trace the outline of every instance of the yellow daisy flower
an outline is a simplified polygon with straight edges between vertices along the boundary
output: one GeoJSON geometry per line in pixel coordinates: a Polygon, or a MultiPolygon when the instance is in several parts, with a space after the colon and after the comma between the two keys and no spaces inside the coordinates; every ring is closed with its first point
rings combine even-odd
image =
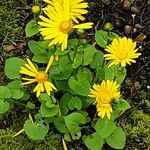
{"type": "Polygon", "coordinates": [[[34,88],[33,92],[36,92],[36,96],[39,97],[41,92],[42,92],[46,91],[49,96],[50,94],[50,92],[54,89],[56,90],[55,86],[49,81],[48,80],[48,75],[47,73],[54,59],[54,56],[51,56],[49,60],[48,64],[45,70],[46,71],[38,71],[32,62],[28,59],[27,60],[28,63],[25,64],[25,67],[21,67],[20,69],[20,73],[31,77],[33,78],[23,78],[21,79],[25,81],[25,82],[21,84],[24,85],[30,84],[36,82],[38,83],[36,87],[34,88]]]}
{"type": "Polygon", "coordinates": [[[42,0],[49,4],[53,6],[54,6],[54,2],[57,1],[63,6],[64,6],[64,10],[65,9],[65,5],[69,5],[67,6],[70,12],[70,15],[74,22],[75,21],[77,24],[78,22],[77,18],[78,19],[79,19],[83,21],[85,19],[82,15],[86,14],[87,13],[89,12],[85,9],[88,8],[88,3],[86,2],[83,1],[85,0],[42,0]]]}
{"type": "Polygon", "coordinates": [[[101,103],[97,103],[96,108],[97,108],[98,116],[102,118],[104,118],[106,115],[109,120],[111,118],[112,108],[110,104],[108,103],[104,104],[106,103],[103,104],[101,103]]]}
{"type": "Polygon", "coordinates": [[[41,25],[41,29],[39,29],[41,33],[44,37],[45,40],[51,40],[49,46],[55,45],[57,44],[61,45],[61,49],[63,50],[67,48],[67,44],[69,33],[73,31],[73,29],[79,28],[82,29],[87,29],[92,28],[93,23],[89,22],[90,23],[85,23],[77,25],[74,25],[69,15],[69,11],[67,5],[65,11],[62,8],[60,4],[56,0],[55,5],[55,7],[53,7],[49,5],[44,9],[44,13],[46,14],[48,18],[44,17],[45,16],[40,16],[41,22],[38,22],[39,25],[41,25]]]}
{"type": "Polygon", "coordinates": [[[116,40],[115,38],[109,46],[107,46],[105,50],[109,53],[111,54],[105,54],[104,56],[106,60],[111,60],[111,62],[108,67],[109,67],[115,64],[115,65],[120,64],[121,64],[122,67],[125,67],[127,63],[128,64],[130,65],[133,61],[134,64],[136,61],[134,59],[139,57],[141,54],[142,53],[137,53],[137,50],[139,49],[135,49],[136,47],[136,42],[133,42],[132,39],[128,38],[128,39],[125,37],[117,39],[116,40]]]}
{"type": "Polygon", "coordinates": [[[110,118],[110,114],[112,111],[111,105],[110,105],[113,100],[116,100],[120,98],[120,92],[118,91],[119,85],[117,85],[116,81],[104,80],[103,80],[101,84],[96,85],[96,84],[93,85],[93,89],[90,89],[90,95],[88,96],[95,98],[96,98],[96,105],[98,113],[99,116],[103,118],[106,114],[108,118],[110,118]]]}

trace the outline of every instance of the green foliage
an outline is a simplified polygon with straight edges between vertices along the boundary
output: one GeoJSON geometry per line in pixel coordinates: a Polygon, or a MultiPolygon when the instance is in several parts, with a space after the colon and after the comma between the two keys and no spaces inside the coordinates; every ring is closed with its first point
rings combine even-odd
{"type": "MultiPolygon", "coordinates": [[[[29,87],[27,91],[22,86],[19,72],[20,68],[25,65],[30,71],[32,71],[22,59],[16,57],[8,59],[5,64],[5,73],[8,78],[12,80],[7,86],[1,86],[0,95],[0,113],[3,114],[9,111],[14,102],[23,101],[22,105],[31,113],[36,114],[33,118],[33,120],[29,114],[29,119],[27,119],[22,127],[29,138],[35,140],[44,140],[53,124],[57,130],[61,133],[66,141],[77,140],[82,137],[85,144],[90,150],[98,150],[102,149],[105,142],[112,147],[118,149],[122,149],[125,144],[125,135],[121,128],[116,124],[116,120],[123,111],[130,108],[128,102],[122,99],[117,101],[112,102],[112,106],[113,112],[110,120],[107,118],[100,119],[96,114],[94,118],[93,116],[88,114],[88,110],[93,103],[95,106],[95,99],[89,97],[91,86],[95,83],[101,83],[102,80],[116,80],[118,85],[123,82],[126,75],[126,69],[114,65],[108,68],[108,63],[104,60],[104,56],[103,52],[95,48],[94,44],[88,44],[83,37],[69,39],[68,44],[68,49],[62,52],[59,46],[53,46],[49,47],[49,41],[39,40],[41,41],[36,41],[32,40],[28,42],[28,47],[33,55],[32,60],[37,63],[39,63],[39,70],[42,71],[46,67],[45,63],[48,63],[50,57],[53,55],[54,59],[50,68],[47,74],[49,78],[47,80],[53,83],[57,89],[55,92],[51,90],[51,96],[43,92],[48,89],[44,88],[37,99],[33,96],[31,96],[32,92],[29,87]],[[82,130],[87,128],[93,128],[94,132],[85,136],[82,135],[82,130]],[[25,98],[27,94],[29,97],[25,98]],[[121,141],[117,140],[121,138],[121,141]]],[[[114,38],[118,38],[118,35],[112,32],[108,32],[101,30],[97,31],[96,30],[95,39],[99,46],[104,49],[114,38]]],[[[39,32],[39,28],[35,20],[31,20],[26,26],[25,31],[27,37],[31,37],[39,32]]],[[[30,78],[36,79],[36,82],[45,83],[38,80],[36,75],[30,78]]]]}
{"type": "Polygon", "coordinates": [[[123,149],[125,145],[126,138],[125,134],[119,126],[117,129],[116,127],[116,130],[108,137],[106,139],[107,144],[111,146],[112,148],[119,149],[123,149]]]}
{"type": "Polygon", "coordinates": [[[5,67],[5,75],[10,79],[19,79],[20,77],[19,73],[20,67],[24,66],[25,63],[22,59],[15,57],[11,58],[10,58],[6,60],[5,67]]]}
{"type": "Polygon", "coordinates": [[[27,24],[25,30],[26,37],[30,37],[38,33],[39,31],[39,27],[36,21],[34,20],[32,20],[28,23],[27,24]]]}
{"type": "Polygon", "coordinates": [[[23,130],[24,129],[26,133],[29,137],[30,138],[34,140],[43,140],[48,132],[49,128],[50,127],[46,124],[45,126],[42,122],[32,122],[32,121],[28,119],[24,124],[23,130]]]}

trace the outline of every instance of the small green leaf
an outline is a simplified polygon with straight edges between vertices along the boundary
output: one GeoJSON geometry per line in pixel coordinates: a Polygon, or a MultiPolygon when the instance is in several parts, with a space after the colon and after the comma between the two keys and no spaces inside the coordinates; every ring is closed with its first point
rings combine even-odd
{"type": "Polygon", "coordinates": [[[39,111],[42,115],[42,117],[52,117],[56,115],[57,114],[59,110],[59,107],[60,106],[56,105],[51,108],[47,107],[43,102],[42,104],[39,111]]]}
{"type": "Polygon", "coordinates": [[[130,107],[129,103],[125,100],[122,99],[118,101],[114,106],[115,110],[120,111],[124,111],[130,108],[130,107]]]}
{"type": "Polygon", "coordinates": [[[48,43],[50,42],[46,41],[37,41],[39,42],[35,41],[32,40],[28,42],[28,45],[30,49],[33,54],[43,53],[47,53],[47,50],[46,50],[48,47],[48,43]]]}
{"type": "Polygon", "coordinates": [[[11,105],[7,102],[3,100],[5,99],[0,99],[0,114],[5,114],[8,110],[9,112],[10,106],[11,105]]]}
{"type": "Polygon", "coordinates": [[[30,109],[34,109],[35,108],[35,104],[29,101],[26,106],[30,109]]]}
{"type": "Polygon", "coordinates": [[[82,107],[82,100],[81,102],[80,98],[76,97],[74,97],[71,99],[70,100],[68,104],[70,110],[72,110],[76,108],[78,110],[80,110],[82,107]]]}
{"type": "Polygon", "coordinates": [[[108,32],[107,32],[103,30],[98,30],[97,32],[96,30],[95,37],[96,43],[103,48],[106,48],[108,41],[108,32]]]}
{"type": "Polygon", "coordinates": [[[84,96],[88,96],[90,88],[90,85],[88,81],[85,77],[85,75],[80,73],[81,74],[77,74],[77,77],[73,76],[72,75],[69,79],[69,82],[68,83],[71,89],[78,94],[84,96]]]}
{"type": "Polygon", "coordinates": [[[48,132],[49,128],[48,124],[44,125],[44,124],[38,122],[34,122],[34,123],[30,120],[29,119],[25,121],[24,127],[23,127],[25,131],[29,138],[33,139],[34,140],[44,140],[45,137],[48,132]]]}
{"type": "Polygon", "coordinates": [[[72,67],[76,69],[77,68],[82,64],[83,58],[83,52],[78,52],[77,51],[76,56],[72,65],[72,67]]]}
{"type": "Polygon", "coordinates": [[[124,81],[124,80],[126,76],[126,69],[124,68],[122,68],[117,65],[115,67],[115,79],[119,85],[120,84],[124,81]]]}
{"type": "Polygon", "coordinates": [[[100,137],[98,133],[94,133],[94,134],[87,136],[84,141],[85,145],[87,146],[89,150],[102,150],[103,144],[104,144],[104,140],[100,137]]]}
{"type": "Polygon", "coordinates": [[[93,58],[94,55],[97,51],[95,47],[91,45],[90,45],[84,49],[84,57],[83,66],[84,66],[88,65],[92,62],[93,58]]]}
{"type": "Polygon", "coordinates": [[[97,122],[95,127],[96,131],[99,135],[100,136],[103,138],[106,138],[111,135],[111,134],[116,128],[116,124],[112,121],[105,118],[103,119],[99,119],[97,122]]]}
{"type": "Polygon", "coordinates": [[[7,98],[11,98],[12,94],[12,92],[9,87],[5,86],[0,86],[0,98],[4,99],[7,98]]]}
{"type": "Polygon", "coordinates": [[[94,55],[92,62],[90,63],[90,67],[96,69],[97,69],[103,65],[104,57],[103,58],[103,53],[100,51],[96,51],[96,53],[94,55]]]}
{"type": "Polygon", "coordinates": [[[67,93],[65,94],[64,94],[61,98],[59,102],[60,108],[62,115],[65,115],[63,116],[67,115],[68,111],[69,111],[68,104],[70,100],[71,98],[72,100],[72,95],[68,93],[67,93]]]}
{"type": "Polygon", "coordinates": [[[79,113],[73,112],[75,113],[72,113],[69,115],[65,117],[65,122],[68,129],[72,136],[79,132],[80,132],[80,128],[79,125],[81,124],[85,124],[86,122],[86,117],[83,115],[79,113]]]}
{"type": "Polygon", "coordinates": [[[32,20],[28,23],[27,24],[25,29],[26,37],[30,37],[38,33],[39,31],[39,27],[36,21],[34,20],[32,20]]]}
{"type": "Polygon", "coordinates": [[[6,76],[10,79],[19,79],[20,77],[19,73],[20,67],[24,66],[25,62],[21,59],[16,57],[12,57],[12,58],[7,59],[5,65],[5,72],[6,76]]]}
{"type": "Polygon", "coordinates": [[[125,145],[126,138],[125,134],[120,127],[117,127],[115,131],[108,137],[106,139],[107,144],[113,148],[118,149],[123,149],[125,145]]]}
{"type": "Polygon", "coordinates": [[[108,32],[108,37],[110,41],[111,41],[116,38],[118,39],[119,37],[116,33],[112,32],[108,32]]]}
{"type": "Polygon", "coordinates": [[[56,118],[55,117],[54,122],[55,127],[59,132],[64,133],[68,133],[68,131],[66,127],[64,118],[65,117],[61,116],[56,118]]]}
{"type": "Polygon", "coordinates": [[[108,63],[105,67],[105,80],[113,80],[115,76],[115,65],[112,66],[108,68],[108,63]]]}

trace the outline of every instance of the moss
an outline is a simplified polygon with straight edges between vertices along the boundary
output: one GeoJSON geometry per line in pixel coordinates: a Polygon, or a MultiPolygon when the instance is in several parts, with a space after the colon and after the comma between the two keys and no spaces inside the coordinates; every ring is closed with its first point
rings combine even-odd
{"type": "Polygon", "coordinates": [[[56,134],[53,134],[52,132],[48,134],[44,141],[40,141],[36,142],[36,141],[29,140],[27,136],[23,134],[18,136],[14,138],[11,136],[15,134],[13,130],[11,129],[3,129],[1,130],[0,131],[0,150],[59,150],[63,149],[61,147],[60,140],[60,136],[56,134]]]}
{"type": "Polygon", "coordinates": [[[131,113],[127,116],[126,117],[121,123],[122,126],[127,135],[127,140],[126,149],[131,150],[138,148],[136,149],[150,149],[150,116],[142,111],[135,109],[133,109],[131,113]]]}

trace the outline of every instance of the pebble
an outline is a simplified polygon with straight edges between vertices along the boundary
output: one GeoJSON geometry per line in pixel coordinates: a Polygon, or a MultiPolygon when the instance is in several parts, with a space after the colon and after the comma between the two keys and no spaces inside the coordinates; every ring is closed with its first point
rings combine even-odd
{"type": "Polygon", "coordinates": [[[140,12],[140,10],[134,6],[131,7],[131,12],[135,14],[139,14],[140,12]]]}

